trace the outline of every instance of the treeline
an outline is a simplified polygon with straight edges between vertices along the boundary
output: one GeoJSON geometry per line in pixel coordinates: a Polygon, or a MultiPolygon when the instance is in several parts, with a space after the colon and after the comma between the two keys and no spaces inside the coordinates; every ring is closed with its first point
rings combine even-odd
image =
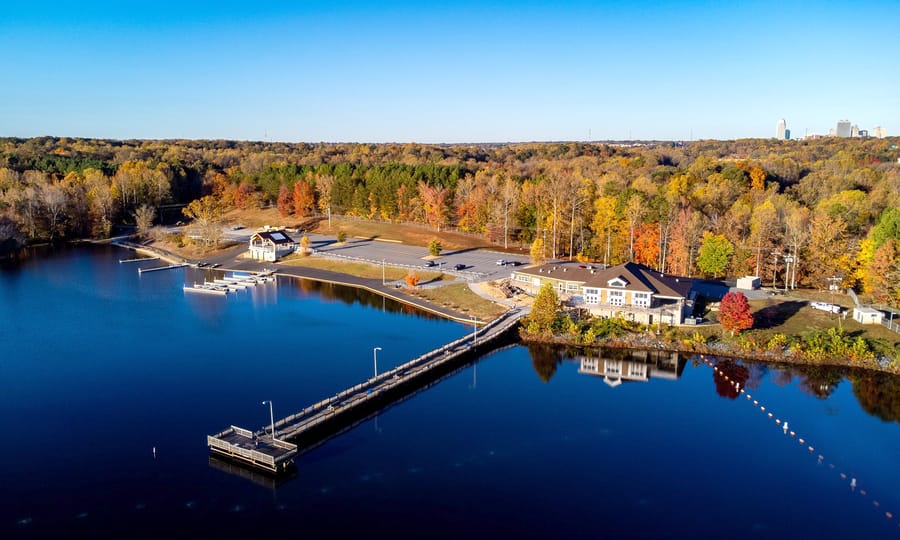
{"type": "Polygon", "coordinates": [[[108,141],[43,137],[32,139],[0,139],[0,240],[30,241],[108,234],[112,224],[135,222],[137,209],[187,203],[205,195],[222,208],[276,205],[283,216],[330,212],[390,221],[418,222],[437,228],[453,227],[480,234],[501,245],[531,244],[536,258],[577,258],[611,264],[634,260],[671,274],[715,276],[759,275],[767,285],[825,287],[830,285],[862,287],[884,302],[894,301],[900,289],[897,267],[900,230],[900,165],[896,139],[859,139],[702,141],[680,145],[661,143],[634,145],[555,143],[475,145],[363,144],[299,144],[220,141],[108,141]]]}

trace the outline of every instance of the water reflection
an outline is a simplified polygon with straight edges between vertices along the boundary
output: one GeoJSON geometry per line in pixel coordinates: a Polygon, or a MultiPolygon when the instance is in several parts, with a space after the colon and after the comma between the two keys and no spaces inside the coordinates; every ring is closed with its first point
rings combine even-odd
{"type": "Polygon", "coordinates": [[[392,300],[378,294],[359,288],[325,282],[321,282],[305,279],[284,277],[279,280],[286,290],[291,290],[300,298],[314,296],[326,301],[339,301],[349,305],[358,304],[362,306],[374,308],[391,313],[401,313],[429,319],[441,319],[437,316],[420,310],[413,306],[392,300]]]}
{"type": "Polygon", "coordinates": [[[659,378],[671,380],[677,380],[684,370],[685,362],[678,353],[663,351],[632,350],[630,351],[608,351],[599,356],[579,356],[574,359],[581,361],[578,373],[602,377],[605,383],[612,387],[618,386],[625,382],[646,382],[653,378],[659,378]]]}
{"type": "Polygon", "coordinates": [[[649,350],[607,349],[584,349],[561,347],[545,344],[529,344],[528,348],[532,361],[533,369],[542,381],[548,382],[556,372],[558,367],[563,360],[579,363],[578,373],[602,377],[612,388],[625,382],[640,381],[645,382],[653,378],[673,380],[680,378],[685,366],[685,360],[677,352],[649,350]]]}

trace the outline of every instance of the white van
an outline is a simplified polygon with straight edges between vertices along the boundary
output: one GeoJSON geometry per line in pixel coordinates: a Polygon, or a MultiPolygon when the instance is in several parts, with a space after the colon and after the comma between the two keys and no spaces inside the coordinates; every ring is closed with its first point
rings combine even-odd
{"type": "Polygon", "coordinates": [[[841,314],[841,307],[837,305],[821,302],[811,302],[810,305],[812,308],[837,314],[841,314]]]}

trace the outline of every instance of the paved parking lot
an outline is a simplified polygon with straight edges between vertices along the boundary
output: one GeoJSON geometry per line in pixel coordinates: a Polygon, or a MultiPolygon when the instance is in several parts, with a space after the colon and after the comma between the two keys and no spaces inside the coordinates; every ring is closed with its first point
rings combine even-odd
{"type": "MultiPolygon", "coordinates": [[[[429,252],[427,247],[410,246],[398,243],[364,239],[349,238],[343,245],[337,245],[334,237],[310,234],[311,247],[322,255],[343,257],[375,263],[380,263],[383,259],[386,264],[395,266],[427,268],[429,252]]],[[[501,259],[523,265],[528,263],[528,258],[480,249],[467,249],[456,251],[443,251],[438,257],[433,259],[437,266],[430,269],[439,269],[475,281],[493,280],[509,276],[514,264],[498,265],[497,261],[501,259]],[[455,269],[457,265],[461,265],[460,270],[455,269]]]]}
{"type": "MultiPolygon", "coordinates": [[[[314,234],[307,234],[311,242],[311,247],[320,255],[359,260],[379,265],[383,260],[388,266],[410,267],[442,271],[456,275],[471,281],[484,281],[500,279],[509,276],[515,266],[529,264],[528,257],[507,254],[484,249],[446,250],[433,260],[436,266],[430,268],[426,265],[430,258],[427,247],[411,246],[400,243],[358,238],[348,238],[343,244],[338,245],[334,236],[314,234]],[[497,265],[498,260],[508,261],[507,265],[497,265]],[[456,265],[463,265],[460,269],[456,270],[456,265]]],[[[230,226],[224,231],[226,238],[234,242],[247,244],[254,231],[250,229],[233,230],[230,226]]],[[[302,234],[288,233],[294,241],[299,241],[302,234]]]]}

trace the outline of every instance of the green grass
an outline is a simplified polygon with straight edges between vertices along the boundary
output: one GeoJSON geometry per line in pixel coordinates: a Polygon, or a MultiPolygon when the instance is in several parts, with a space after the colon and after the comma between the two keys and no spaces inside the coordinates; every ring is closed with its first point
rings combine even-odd
{"type": "MultiPolygon", "coordinates": [[[[282,264],[312,268],[346,274],[358,277],[376,279],[382,278],[382,266],[360,262],[336,260],[318,257],[304,256],[294,254],[281,260],[282,264]]],[[[415,271],[420,279],[420,283],[435,281],[451,281],[455,279],[453,276],[437,272],[415,271]]],[[[410,270],[389,267],[384,267],[384,279],[391,281],[404,279],[410,270]]]]}
{"type": "Polygon", "coordinates": [[[412,294],[435,305],[450,309],[464,315],[474,316],[483,321],[492,320],[506,311],[505,307],[483,298],[473,293],[466,283],[458,283],[436,288],[415,290],[412,294]]]}

